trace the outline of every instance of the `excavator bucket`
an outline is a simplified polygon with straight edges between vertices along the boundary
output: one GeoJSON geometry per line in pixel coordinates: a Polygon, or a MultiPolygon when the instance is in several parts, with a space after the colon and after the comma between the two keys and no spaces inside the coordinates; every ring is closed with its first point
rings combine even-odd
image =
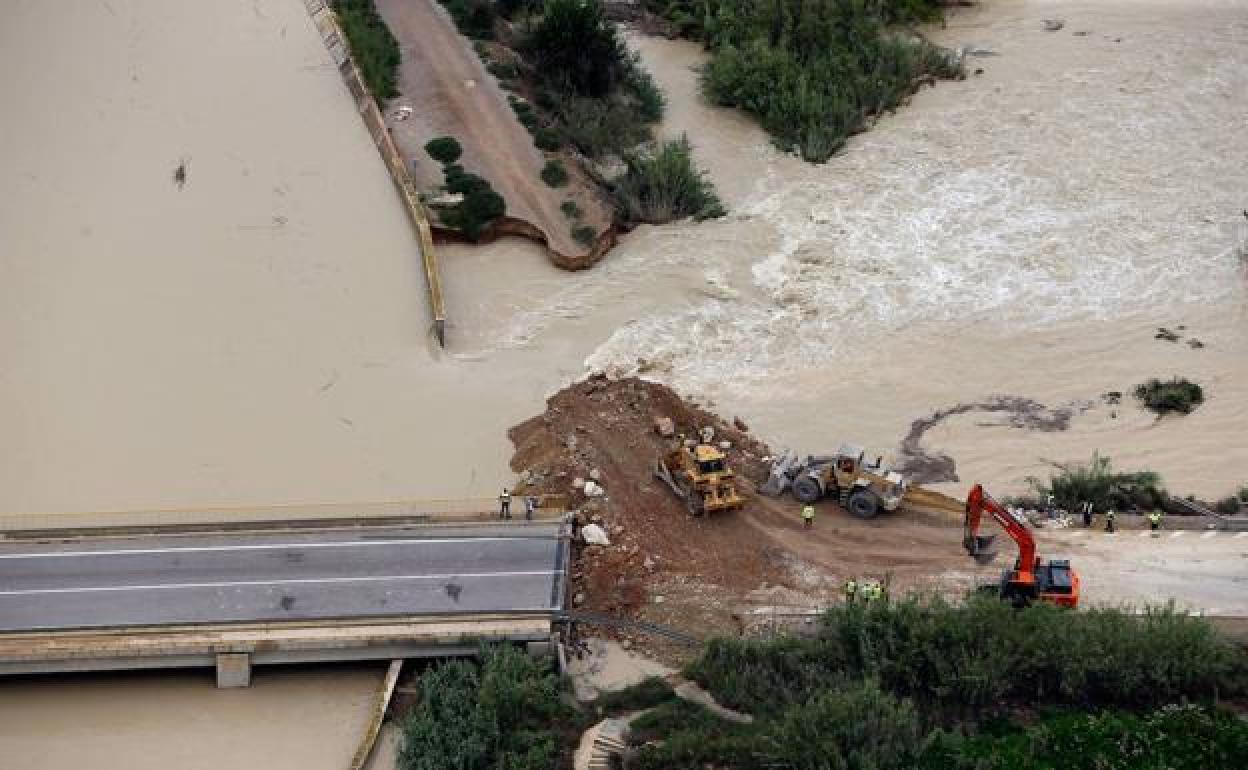
{"type": "Polygon", "coordinates": [[[967,540],[964,544],[969,554],[975,559],[977,563],[984,565],[992,563],[995,559],[998,553],[995,547],[994,543],[996,539],[996,535],[981,535],[967,540]]]}

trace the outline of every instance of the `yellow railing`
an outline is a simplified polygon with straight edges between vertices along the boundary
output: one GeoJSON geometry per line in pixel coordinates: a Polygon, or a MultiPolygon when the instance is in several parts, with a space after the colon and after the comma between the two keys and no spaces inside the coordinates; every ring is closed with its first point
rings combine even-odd
{"type": "Polygon", "coordinates": [[[351,58],[347,41],[332,12],[322,0],[305,0],[305,5],[358,107],[361,117],[386,165],[415,230],[421,252],[426,277],[435,332],[440,345],[445,346],[446,315],[438,265],[427,214],[401,156],[393,141],[377,103],[369,92],[358,69],[351,58]]]}

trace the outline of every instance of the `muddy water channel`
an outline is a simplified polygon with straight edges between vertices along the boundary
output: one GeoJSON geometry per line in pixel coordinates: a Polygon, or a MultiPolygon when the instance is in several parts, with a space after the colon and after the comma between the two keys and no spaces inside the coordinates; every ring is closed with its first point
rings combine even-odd
{"type": "Polygon", "coordinates": [[[0,765],[9,770],[69,770],[76,767],[97,770],[220,770],[224,768],[265,768],[269,770],[341,770],[347,766],[364,731],[374,692],[384,675],[384,667],[324,666],[257,668],[250,689],[216,690],[212,670],[201,672],[163,672],[23,678],[0,680],[0,765]]]}

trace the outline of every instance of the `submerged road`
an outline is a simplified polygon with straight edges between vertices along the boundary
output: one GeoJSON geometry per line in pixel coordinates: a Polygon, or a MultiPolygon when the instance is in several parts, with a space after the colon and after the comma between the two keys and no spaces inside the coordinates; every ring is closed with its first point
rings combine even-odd
{"type": "Polygon", "coordinates": [[[63,543],[0,543],[0,631],[44,630],[178,624],[321,619],[457,613],[549,612],[559,608],[565,556],[556,525],[536,524],[526,526],[436,530],[382,529],[276,535],[166,536],[63,543]]]}

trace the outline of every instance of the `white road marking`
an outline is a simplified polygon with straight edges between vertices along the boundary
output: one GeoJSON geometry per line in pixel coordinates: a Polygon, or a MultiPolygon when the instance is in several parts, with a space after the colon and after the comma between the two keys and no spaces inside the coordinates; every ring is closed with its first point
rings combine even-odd
{"type": "Polygon", "coordinates": [[[1186,532],[1182,530],[1176,531],[1171,534],[1171,538],[1174,539],[1178,538],[1184,535],[1186,532]]]}
{"type": "Polygon", "coordinates": [[[393,540],[289,543],[209,546],[193,546],[164,548],[74,551],[49,551],[36,553],[0,554],[0,559],[25,559],[94,556],[152,555],[156,554],[269,550],[294,550],[312,548],[372,547],[380,546],[512,541],[530,538],[524,537],[482,537],[472,538],[411,539],[393,540]]]}
{"type": "Polygon", "coordinates": [[[352,577],[283,579],[275,580],[143,585],[69,587],[0,591],[0,596],[102,592],[109,592],[195,588],[216,588],[258,586],[272,586],[298,584],[324,584],[451,579],[499,577],[551,576],[562,573],[554,570],[540,571],[416,575],[368,576],[352,577]]]}
{"type": "Polygon", "coordinates": [[[1215,531],[1209,531],[1201,535],[1201,539],[1208,539],[1213,537],[1218,533],[1215,531]]]}

